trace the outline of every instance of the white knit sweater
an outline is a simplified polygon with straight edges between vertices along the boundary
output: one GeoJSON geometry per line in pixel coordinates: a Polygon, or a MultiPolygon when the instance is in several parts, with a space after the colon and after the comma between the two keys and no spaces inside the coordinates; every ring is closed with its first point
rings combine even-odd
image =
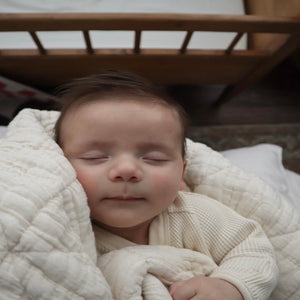
{"type": "MultiPolygon", "coordinates": [[[[278,275],[278,271],[272,247],[258,223],[241,216],[229,208],[214,200],[203,195],[192,193],[180,192],[175,202],[163,213],[154,219],[149,229],[149,245],[166,245],[198,251],[212,258],[218,266],[210,276],[220,278],[229,281],[237,287],[246,299],[267,299],[276,285],[278,275]]],[[[94,227],[98,254],[100,255],[116,249],[134,245],[135,244],[98,227],[94,227]]]]}

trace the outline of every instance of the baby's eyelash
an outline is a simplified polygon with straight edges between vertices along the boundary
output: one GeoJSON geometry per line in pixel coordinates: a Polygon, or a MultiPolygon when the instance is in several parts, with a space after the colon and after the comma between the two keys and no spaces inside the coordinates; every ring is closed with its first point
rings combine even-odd
{"type": "Polygon", "coordinates": [[[93,161],[105,161],[109,158],[106,156],[102,156],[104,157],[84,157],[80,158],[83,159],[83,160],[92,162],[93,161]]]}
{"type": "Polygon", "coordinates": [[[167,161],[167,159],[162,158],[158,158],[144,157],[144,159],[143,157],[144,161],[148,162],[157,163],[162,163],[167,161]]]}
{"type": "Polygon", "coordinates": [[[158,158],[144,158],[147,160],[160,161],[166,161],[166,159],[158,158]]]}

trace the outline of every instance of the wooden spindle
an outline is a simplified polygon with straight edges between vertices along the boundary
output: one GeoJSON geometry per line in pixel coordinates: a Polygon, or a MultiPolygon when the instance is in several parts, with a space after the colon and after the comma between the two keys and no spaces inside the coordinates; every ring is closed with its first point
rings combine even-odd
{"type": "Polygon", "coordinates": [[[28,33],[30,34],[38,49],[40,54],[42,55],[46,55],[47,53],[41,42],[36,33],[37,32],[31,31],[28,33]]]}
{"type": "Polygon", "coordinates": [[[134,53],[140,53],[140,46],[141,36],[141,32],[140,30],[136,30],[135,33],[135,40],[134,49],[134,53]]]}
{"type": "Polygon", "coordinates": [[[228,55],[230,55],[235,46],[239,41],[243,35],[245,33],[237,33],[235,37],[232,41],[228,48],[225,50],[225,54],[228,55]]]}
{"type": "Polygon", "coordinates": [[[94,53],[94,49],[92,47],[91,41],[89,33],[89,31],[85,30],[81,32],[83,32],[83,33],[86,46],[86,50],[88,54],[92,54],[94,53]]]}
{"type": "Polygon", "coordinates": [[[180,50],[180,53],[183,54],[185,53],[188,45],[193,33],[193,31],[188,31],[186,35],[180,50]]]}

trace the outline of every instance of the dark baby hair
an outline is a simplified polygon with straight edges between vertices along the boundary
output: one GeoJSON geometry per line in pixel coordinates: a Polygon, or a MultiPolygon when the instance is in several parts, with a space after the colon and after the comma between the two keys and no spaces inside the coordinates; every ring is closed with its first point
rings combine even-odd
{"type": "Polygon", "coordinates": [[[60,129],[62,121],[67,113],[74,108],[86,103],[100,101],[106,99],[110,99],[113,101],[114,97],[121,99],[124,97],[125,101],[130,97],[137,101],[141,101],[157,103],[168,106],[169,107],[177,112],[182,130],[182,155],[185,156],[185,149],[186,145],[185,140],[187,129],[188,119],[184,110],[179,104],[172,99],[160,88],[144,78],[132,73],[116,70],[109,70],[102,73],[76,79],[59,87],[57,92],[62,106],[61,113],[55,125],[55,139],[58,144],[60,143],[60,129]]]}

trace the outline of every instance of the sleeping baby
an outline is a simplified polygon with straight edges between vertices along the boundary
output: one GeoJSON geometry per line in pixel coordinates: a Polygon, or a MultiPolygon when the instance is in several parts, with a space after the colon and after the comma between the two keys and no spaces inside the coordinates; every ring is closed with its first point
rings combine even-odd
{"type": "Polygon", "coordinates": [[[111,71],[100,74],[78,79],[64,86],[61,98],[64,104],[55,128],[57,142],[72,165],[86,194],[96,237],[99,256],[113,250],[135,245],[166,245],[194,250],[212,259],[219,266],[208,276],[196,276],[190,279],[173,283],[169,287],[169,292],[174,300],[203,299],[209,300],[216,299],[267,299],[276,285],[278,272],[272,246],[258,223],[243,217],[224,205],[204,195],[186,192],[183,177],[187,162],[185,158],[186,117],[182,108],[151,83],[135,75],[123,72],[111,71]]]}

